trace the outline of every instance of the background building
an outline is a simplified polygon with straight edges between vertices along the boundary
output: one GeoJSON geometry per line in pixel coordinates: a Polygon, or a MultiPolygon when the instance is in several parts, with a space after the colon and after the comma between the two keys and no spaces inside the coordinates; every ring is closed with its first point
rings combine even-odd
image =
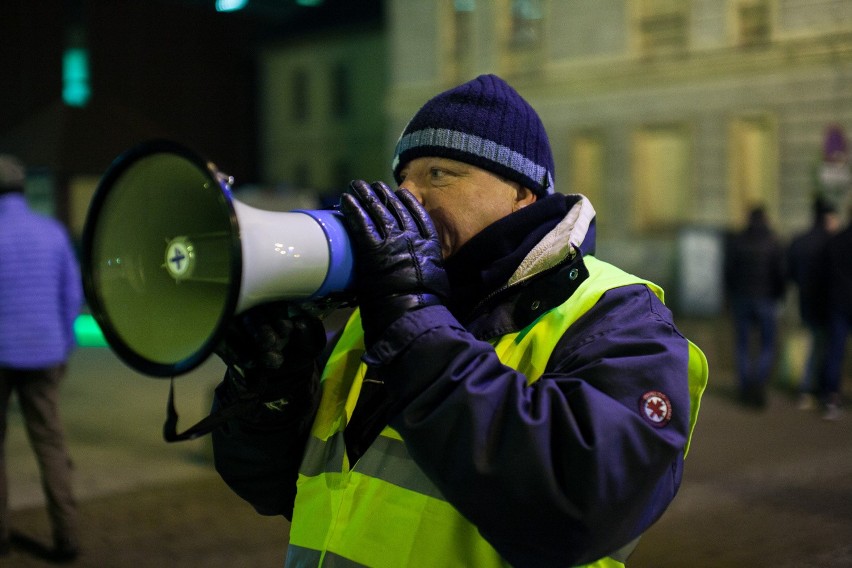
{"type": "Polygon", "coordinates": [[[35,169],[30,195],[79,234],[98,179],[114,157],[135,143],[154,137],[173,138],[197,150],[237,179],[236,190],[254,203],[288,207],[290,191],[330,203],[350,178],[387,179],[389,155],[408,118],[433,94],[484,72],[502,74],[538,109],[548,129],[555,154],[557,191],[588,194],[599,211],[599,254],[666,286],[672,306],[695,313],[717,313],[721,304],[718,267],[722,234],[742,223],[750,206],[762,202],[785,237],[806,226],[814,192],[826,189],[839,203],[846,197],[850,176],[845,131],[852,123],[852,2],[845,0],[399,0],[251,0],[236,12],[216,11],[217,6],[241,4],[211,0],[7,0],[0,19],[0,71],[6,80],[0,94],[0,150],[17,153],[35,169]]]}
{"type": "Polygon", "coordinates": [[[117,156],[135,144],[157,137],[178,141],[216,163],[221,170],[235,178],[238,191],[245,186],[254,204],[290,202],[285,194],[298,185],[317,194],[344,179],[344,164],[375,163],[363,155],[383,134],[382,97],[371,95],[385,68],[384,54],[376,51],[381,37],[375,30],[383,17],[380,0],[252,0],[248,2],[205,0],[4,0],[0,9],[0,151],[18,154],[32,170],[27,193],[38,208],[63,220],[77,238],[81,234],[89,202],[104,171],[117,156]],[[308,72],[301,81],[290,71],[303,64],[308,72]],[[291,84],[300,84],[301,103],[292,99],[291,84]],[[297,53],[306,49],[314,59],[305,59],[297,53]],[[294,119],[298,103],[305,115],[294,119]],[[223,8],[242,5],[242,10],[227,11],[223,8]]]}
{"type": "Polygon", "coordinates": [[[269,182],[288,180],[297,188],[314,188],[329,202],[336,202],[337,196],[355,177],[372,180],[386,178],[389,167],[388,153],[384,151],[387,138],[384,99],[387,88],[387,54],[382,29],[375,24],[370,26],[349,26],[345,29],[320,32],[279,40],[264,47],[259,53],[260,165],[260,179],[269,182]]]}
{"type": "Polygon", "coordinates": [[[599,211],[599,254],[665,285],[682,309],[715,312],[721,303],[717,270],[720,234],[743,223],[749,207],[763,203],[781,232],[786,235],[809,224],[811,201],[820,177],[837,180],[832,195],[839,200],[846,195],[849,169],[845,145],[830,165],[822,152],[827,129],[836,127],[839,133],[852,122],[852,2],[844,0],[609,0],[601,3],[578,0],[439,0],[434,2],[388,0],[388,23],[391,84],[388,108],[391,132],[398,132],[418,106],[432,94],[480,73],[495,72],[508,79],[542,114],[555,154],[557,191],[585,193],[599,211]]]}

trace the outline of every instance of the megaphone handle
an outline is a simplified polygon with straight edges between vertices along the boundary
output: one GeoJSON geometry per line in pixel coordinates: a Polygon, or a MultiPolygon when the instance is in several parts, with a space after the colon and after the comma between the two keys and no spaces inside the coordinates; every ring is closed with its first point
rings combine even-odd
{"type": "Polygon", "coordinates": [[[258,398],[254,396],[243,398],[233,404],[220,408],[215,412],[207,416],[180,434],[177,430],[178,416],[174,402],[174,377],[170,382],[170,388],[167,406],[167,417],[163,427],[163,436],[166,442],[170,443],[194,439],[209,433],[231,419],[241,415],[258,404],[258,398]]]}

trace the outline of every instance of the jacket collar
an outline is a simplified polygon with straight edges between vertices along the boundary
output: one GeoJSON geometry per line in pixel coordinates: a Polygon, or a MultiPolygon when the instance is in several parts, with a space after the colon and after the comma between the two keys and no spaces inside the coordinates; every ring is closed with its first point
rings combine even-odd
{"type": "Polygon", "coordinates": [[[565,197],[574,201],[565,217],[531,249],[505,285],[480,301],[463,324],[479,338],[485,340],[523,329],[543,313],[563,303],[589,275],[583,260],[583,255],[595,253],[595,212],[589,200],[580,194],[565,197]]]}
{"type": "Polygon", "coordinates": [[[565,259],[563,263],[495,293],[476,308],[468,321],[462,322],[467,330],[479,339],[486,340],[522,330],[546,312],[564,303],[588,277],[589,273],[581,254],[577,254],[573,257],[565,259]]]}
{"type": "Polygon", "coordinates": [[[560,223],[545,236],[527,255],[507,283],[510,286],[548,270],[561,263],[578,252],[586,254],[593,254],[595,246],[595,235],[594,231],[595,211],[589,200],[584,195],[572,195],[565,198],[576,200],[560,223]]]}

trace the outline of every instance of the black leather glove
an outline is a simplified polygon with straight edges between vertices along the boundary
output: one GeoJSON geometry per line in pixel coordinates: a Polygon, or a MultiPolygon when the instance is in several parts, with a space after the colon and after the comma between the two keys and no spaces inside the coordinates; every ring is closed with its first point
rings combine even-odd
{"type": "Polygon", "coordinates": [[[290,306],[283,302],[266,304],[254,307],[234,319],[216,350],[217,355],[229,366],[226,379],[231,391],[231,396],[242,398],[253,397],[266,404],[286,404],[294,393],[307,389],[316,369],[316,360],[325,348],[326,336],[322,322],[317,317],[301,312],[292,313],[290,306]]]}
{"type": "Polygon", "coordinates": [[[361,180],[351,182],[349,191],[342,196],[340,207],[352,241],[355,260],[355,289],[360,307],[366,345],[371,347],[389,325],[408,312],[444,302],[448,296],[449,285],[443,266],[442,252],[432,220],[412,194],[403,188],[395,193],[384,183],[376,182],[371,185],[361,180]]]}

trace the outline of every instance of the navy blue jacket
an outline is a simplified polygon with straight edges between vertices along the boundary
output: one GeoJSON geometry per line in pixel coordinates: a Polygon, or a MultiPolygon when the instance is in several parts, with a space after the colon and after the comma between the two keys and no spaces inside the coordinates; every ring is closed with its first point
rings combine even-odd
{"type": "MultiPolygon", "coordinates": [[[[383,377],[391,404],[388,422],[401,434],[412,457],[448,499],[511,564],[521,566],[563,566],[589,562],[613,552],[645,531],[665,511],[681,484],[684,448],[688,438],[690,405],[687,381],[688,343],[674,326],[670,312],[645,285],[632,285],[609,291],[561,337],[542,378],[529,387],[523,374],[501,364],[487,339],[523,329],[544,311],[567,300],[587,274],[580,252],[593,250],[594,211],[586,200],[573,196],[569,214],[526,258],[508,286],[487,298],[462,324],[446,307],[436,306],[412,312],[396,321],[364,358],[383,377]],[[643,417],[642,402],[649,393],[665,393],[672,407],[671,420],[662,428],[643,417]],[[574,283],[567,276],[575,268],[582,274],[574,283]]],[[[217,469],[234,490],[264,514],[290,515],[307,422],[291,416],[276,428],[262,430],[235,423],[213,434],[217,469]]]]}
{"type": "Polygon", "coordinates": [[[829,285],[830,310],[840,313],[848,318],[852,318],[852,261],[852,224],[849,224],[841,231],[832,237],[827,245],[826,260],[829,285]]]}
{"type": "Polygon", "coordinates": [[[796,285],[798,289],[799,309],[802,320],[809,325],[816,326],[827,324],[829,299],[829,279],[828,268],[825,257],[827,245],[832,236],[831,232],[820,223],[816,223],[807,231],[793,238],[787,250],[786,264],[789,277],[796,285]]]}

